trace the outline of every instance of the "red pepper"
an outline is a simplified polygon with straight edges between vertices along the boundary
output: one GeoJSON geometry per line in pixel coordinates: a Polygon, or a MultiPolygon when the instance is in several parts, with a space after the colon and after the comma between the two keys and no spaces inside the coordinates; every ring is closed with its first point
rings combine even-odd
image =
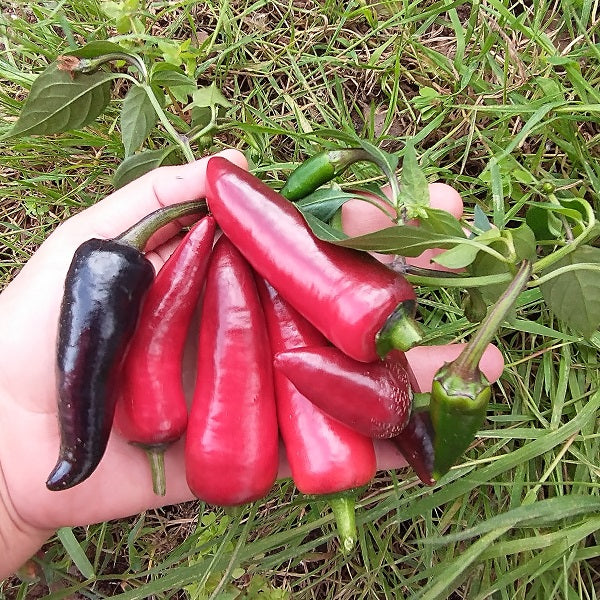
{"type": "Polygon", "coordinates": [[[435,485],[435,480],[433,476],[434,462],[434,434],[429,412],[425,410],[413,412],[406,426],[398,435],[391,439],[401,452],[408,463],[422,482],[427,485],[435,485]]]}
{"type": "Polygon", "coordinates": [[[347,354],[360,361],[371,362],[395,347],[407,349],[420,339],[409,316],[415,309],[415,292],[404,278],[367,254],[330,244],[316,238],[295,206],[257,178],[223,158],[213,156],[207,164],[207,202],[221,228],[261,276],[278,289],[285,299],[333,343],[347,354]],[[403,337],[408,322],[409,340],[403,337]]]}
{"type": "Polygon", "coordinates": [[[274,361],[275,367],[287,376],[297,389],[326,413],[364,435],[374,438],[392,438],[400,433],[409,419],[412,401],[412,393],[407,372],[397,360],[378,361],[366,364],[356,361],[334,347],[312,347],[291,350],[277,354],[274,361]]]}
{"type": "MultiPolygon", "coordinates": [[[[279,427],[295,484],[303,494],[329,494],[344,491],[367,484],[375,475],[376,459],[372,440],[327,415],[300,393],[284,374],[276,370],[274,376],[279,427]]],[[[257,283],[266,317],[273,354],[306,346],[326,346],[328,341],[282,298],[280,294],[263,280],[257,283]]]]}
{"type": "MultiPolygon", "coordinates": [[[[434,464],[434,433],[430,415],[428,410],[413,411],[406,426],[399,435],[390,440],[395,444],[421,481],[427,485],[434,485],[435,481],[433,476],[434,464]]],[[[387,360],[397,360],[404,367],[408,374],[412,390],[419,393],[420,388],[417,380],[405,354],[394,350],[389,356],[387,360]]]]}
{"type": "Polygon", "coordinates": [[[163,450],[182,436],[187,424],[187,407],[182,382],[182,362],[185,343],[191,320],[202,290],[216,228],[214,217],[207,216],[196,224],[188,233],[160,270],[147,295],[143,305],[137,329],[129,347],[122,373],[121,394],[115,417],[117,427],[126,439],[147,449],[152,468],[154,488],[157,494],[165,495],[163,450]]]}
{"type": "Polygon", "coordinates": [[[199,498],[211,504],[226,506],[240,505],[263,497],[275,481],[278,467],[278,433],[273,383],[271,353],[265,320],[251,267],[224,235],[215,244],[209,264],[200,325],[197,378],[187,432],[185,454],[187,481],[192,492],[199,498]]]}

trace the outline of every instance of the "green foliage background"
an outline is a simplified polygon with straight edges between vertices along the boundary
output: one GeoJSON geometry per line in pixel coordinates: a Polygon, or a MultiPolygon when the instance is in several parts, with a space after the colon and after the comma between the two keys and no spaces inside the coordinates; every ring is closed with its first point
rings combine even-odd
{"type": "MultiPolygon", "coordinates": [[[[559,199],[584,198],[597,212],[600,184],[598,3],[590,0],[357,2],[206,1],[67,0],[59,2],[0,1],[0,132],[7,133],[16,121],[36,75],[58,56],[90,42],[110,40],[142,55],[147,65],[167,61],[202,89],[189,94],[181,78],[165,99],[169,124],[177,130],[207,120],[206,109],[221,102],[215,136],[198,139],[191,149],[196,157],[224,147],[237,147],[246,153],[255,172],[277,188],[298,161],[336,142],[323,131],[355,133],[403,159],[406,140],[411,139],[428,180],[450,183],[464,195],[467,219],[482,213],[498,228],[522,224],[526,207],[547,201],[547,188],[559,199]]],[[[0,593],[7,598],[427,598],[597,598],[600,587],[598,388],[598,333],[583,337],[549,312],[537,287],[522,294],[513,322],[495,340],[505,356],[506,369],[496,391],[486,427],[464,461],[432,490],[423,488],[410,471],[382,472],[359,500],[359,545],[347,558],[337,550],[331,515],[323,503],[302,498],[289,481],[279,482],[267,499],[232,516],[196,502],[149,512],[132,519],[59,532],[37,560],[32,580],[13,578],[0,584],[0,593]]],[[[81,128],[56,135],[4,139],[0,164],[1,216],[0,272],[5,286],[56,224],[111,192],[115,174],[126,156],[135,154],[139,140],[122,141],[120,111],[130,86],[118,79],[105,114],[81,128]]],[[[461,290],[419,288],[420,314],[432,344],[466,339],[475,327],[463,316],[461,290]]],[[[164,123],[157,123],[144,146],[162,159],[170,140],[164,123]]],[[[378,173],[362,163],[346,176],[360,183],[381,182],[378,173]]],[[[559,219],[543,219],[549,233],[562,227],[559,219]]]]}

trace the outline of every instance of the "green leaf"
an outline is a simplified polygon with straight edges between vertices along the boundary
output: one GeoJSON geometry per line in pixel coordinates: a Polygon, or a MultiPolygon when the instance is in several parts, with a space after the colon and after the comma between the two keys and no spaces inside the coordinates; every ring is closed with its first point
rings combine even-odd
{"type": "Polygon", "coordinates": [[[170,146],[166,148],[158,150],[144,151],[128,157],[118,167],[113,176],[113,184],[115,188],[119,188],[134,180],[153,169],[165,164],[180,164],[181,162],[175,151],[176,147],[170,146]]]}
{"type": "Polygon", "coordinates": [[[74,564],[85,578],[88,579],[95,577],[94,569],[70,527],[64,527],[57,530],[57,535],[74,564]]]}
{"type": "Polygon", "coordinates": [[[479,205],[475,205],[474,212],[474,217],[473,224],[475,228],[481,231],[487,231],[492,228],[492,226],[486,214],[479,205]]]}
{"type": "Polygon", "coordinates": [[[518,524],[525,527],[539,527],[548,526],[557,521],[583,515],[595,515],[600,509],[600,498],[590,496],[574,494],[566,496],[544,499],[531,504],[524,504],[508,511],[488,518],[483,522],[468,529],[436,538],[431,538],[424,540],[424,544],[449,544],[486,534],[497,528],[514,527],[518,524]]]}
{"type": "Polygon", "coordinates": [[[408,218],[421,218],[427,216],[426,210],[429,206],[430,202],[428,181],[418,163],[415,150],[413,144],[409,141],[406,146],[402,167],[401,185],[399,203],[401,207],[406,208],[408,218]]]}
{"type": "Polygon", "coordinates": [[[384,151],[368,141],[357,137],[355,141],[379,163],[387,165],[392,173],[397,169],[398,163],[398,157],[395,155],[384,151]]]}
{"type": "Polygon", "coordinates": [[[180,69],[169,63],[156,63],[153,68],[150,79],[153,84],[169,88],[178,87],[186,88],[191,95],[197,88],[196,82],[192,78],[188,76],[180,69]]]}
{"type": "Polygon", "coordinates": [[[486,246],[497,240],[501,235],[498,229],[491,229],[470,240],[466,240],[450,249],[433,258],[433,261],[445,267],[454,269],[463,268],[473,263],[477,255],[481,250],[481,245],[486,246]]]}
{"type": "MultiPolygon", "coordinates": [[[[600,326],[600,275],[600,270],[571,270],[559,275],[540,285],[541,292],[547,305],[554,314],[574,329],[586,337],[590,337],[600,326]]],[[[580,263],[592,263],[600,266],[600,248],[584,245],[569,254],[563,259],[554,264],[544,275],[562,267],[576,265],[580,263]]]]}
{"type": "Polygon", "coordinates": [[[336,243],[342,246],[363,250],[396,254],[411,257],[419,256],[425,250],[431,248],[450,248],[461,242],[461,238],[455,238],[425,230],[420,227],[401,225],[387,228],[371,233],[342,240],[336,243]]]}
{"type": "MultiPolygon", "coordinates": [[[[468,269],[469,273],[474,276],[503,275],[511,272],[511,265],[487,253],[480,252],[468,269]]],[[[479,288],[483,297],[488,305],[497,301],[506,288],[506,283],[498,283],[479,288]]],[[[507,250],[503,242],[495,242],[490,245],[491,248],[501,252],[507,250]]]]}
{"type": "Polygon", "coordinates": [[[554,213],[551,206],[539,205],[533,205],[528,208],[525,218],[526,222],[533,232],[537,240],[548,240],[559,239],[562,231],[562,224],[560,220],[554,213]]]}
{"type": "Polygon", "coordinates": [[[101,40],[93,41],[73,51],[66,52],[65,55],[73,56],[81,58],[95,58],[107,54],[118,52],[125,52],[125,50],[119,45],[109,41],[101,40]]]}
{"type": "Polygon", "coordinates": [[[88,75],[78,74],[73,78],[66,72],[58,70],[57,63],[53,63],[37,77],[32,86],[28,97],[17,121],[6,137],[30,135],[46,135],[83,127],[93,121],[104,111],[110,100],[110,81],[118,75],[102,71],[88,75]]]}
{"type": "Polygon", "coordinates": [[[513,243],[518,260],[528,260],[532,262],[537,258],[536,247],[536,239],[533,231],[525,222],[522,225],[515,229],[504,230],[511,233],[513,242],[513,243]]]}
{"type": "Polygon", "coordinates": [[[138,85],[133,85],[126,94],[122,106],[120,118],[122,139],[126,156],[132,155],[144,142],[157,121],[157,114],[148,96],[148,93],[153,93],[150,88],[146,89],[145,87],[138,85]]]}
{"type": "Polygon", "coordinates": [[[199,88],[193,93],[193,100],[190,106],[202,108],[203,107],[221,106],[225,108],[230,108],[232,105],[217,87],[213,81],[212,85],[199,88]]]}
{"type": "Polygon", "coordinates": [[[427,217],[420,222],[420,227],[426,230],[446,235],[455,236],[461,238],[466,238],[463,228],[459,220],[455,218],[452,214],[447,211],[427,206],[423,208],[427,217]]]}
{"type": "Polygon", "coordinates": [[[356,194],[349,193],[335,188],[321,188],[310,194],[296,203],[296,206],[304,213],[309,213],[322,221],[326,222],[330,220],[336,212],[346,201],[356,198],[356,194]]]}
{"type": "Polygon", "coordinates": [[[347,236],[341,231],[329,225],[310,213],[302,213],[305,219],[313,232],[319,239],[330,242],[336,242],[346,240],[347,236]]]}

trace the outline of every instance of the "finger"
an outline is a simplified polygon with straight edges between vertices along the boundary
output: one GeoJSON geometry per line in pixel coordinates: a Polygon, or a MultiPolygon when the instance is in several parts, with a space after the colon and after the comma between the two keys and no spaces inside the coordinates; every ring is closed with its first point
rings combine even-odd
{"type": "MultiPolygon", "coordinates": [[[[351,236],[355,236],[373,232],[395,225],[394,220],[389,216],[390,206],[383,200],[374,195],[370,195],[373,203],[358,199],[347,201],[342,207],[342,227],[345,233],[351,236]]],[[[459,193],[449,185],[437,182],[429,185],[429,198],[430,206],[441,210],[445,210],[457,218],[462,217],[464,207],[462,199],[459,193]]],[[[406,262],[412,265],[443,270],[449,270],[444,267],[430,262],[432,258],[444,250],[431,249],[414,258],[407,258],[406,262]]],[[[394,255],[373,253],[378,260],[387,264],[394,260],[394,255]]],[[[381,189],[389,198],[391,193],[388,185],[381,189]]],[[[418,221],[410,221],[408,224],[417,225],[418,221]]]]}
{"type": "MultiPolygon", "coordinates": [[[[433,379],[437,371],[446,363],[455,360],[467,344],[461,343],[438,346],[418,346],[406,352],[406,356],[416,378],[420,391],[425,392],[431,391],[433,379]]],[[[495,346],[490,344],[486,349],[479,364],[480,368],[490,383],[494,382],[501,376],[504,366],[504,361],[501,351],[495,346]]]]}
{"type": "Polygon", "coordinates": [[[173,253],[183,238],[183,235],[175,235],[168,240],[163,244],[159,246],[152,251],[146,253],[146,258],[153,264],[156,274],[173,253]]]}
{"type": "MultiPolygon", "coordinates": [[[[164,206],[201,199],[205,196],[206,182],[206,166],[210,157],[206,157],[189,164],[157,168],[113,193],[101,201],[71,218],[56,233],[61,235],[61,242],[70,244],[73,248],[91,237],[108,238],[115,237],[155,210],[164,206]]],[[[238,150],[226,150],[218,154],[243,168],[247,168],[247,160],[238,150]]],[[[164,233],[155,239],[155,245],[162,243],[174,234],[174,229],[166,227],[164,233]]]]}

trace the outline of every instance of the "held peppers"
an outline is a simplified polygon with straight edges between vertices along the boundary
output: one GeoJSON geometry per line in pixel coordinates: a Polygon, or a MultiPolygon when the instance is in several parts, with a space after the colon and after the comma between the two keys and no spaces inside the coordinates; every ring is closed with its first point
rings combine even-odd
{"type": "Polygon", "coordinates": [[[129,347],[123,368],[122,387],[115,416],[115,425],[129,441],[146,449],[152,468],[154,492],[160,495],[165,494],[163,453],[166,447],[181,437],[187,427],[187,406],[182,381],[182,361],[188,330],[202,290],[216,229],[215,220],[210,216],[206,216],[192,227],[160,270],[148,292],[142,307],[138,327],[129,347]]]}
{"type": "Polygon", "coordinates": [[[358,361],[371,362],[395,347],[407,349],[421,339],[409,315],[415,308],[415,292],[404,278],[367,254],[333,245],[316,238],[295,206],[255,177],[222,157],[212,157],[207,164],[207,199],[209,207],[223,231],[261,276],[278,289],[285,299],[334,344],[358,361]]]}
{"type": "Polygon", "coordinates": [[[326,413],[364,435],[373,438],[391,438],[398,435],[404,428],[410,416],[412,401],[412,394],[407,372],[398,361],[378,361],[365,364],[352,359],[335,347],[311,347],[296,349],[278,353],[274,359],[275,368],[285,374],[298,390],[326,413]]]}
{"type": "MultiPolygon", "coordinates": [[[[284,374],[275,369],[274,378],[276,394],[278,421],[293,479],[298,489],[305,494],[331,494],[366,485],[373,477],[377,468],[373,441],[327,415],[300,393],[284,374]]],[[[276,290],[262,280],[257,283],[266,318],[273,353],[309,346],[323,346],[327,344],[326,339],[286,302],[276,290]]]]}
{"type": "Polygon", "coordinates": [[[226,506],[240,505],[260,498],[266,494],[275,480],[278,467],[278,435],[271,363],[271,353],[265,321],[251,267],[225,236],[221,236],[214,247],[207,274],[200,326],[197,379],[189,420],[185,451],[186,473],[189,487],[197,497],[211,504],[226,506]]]}
{"type": "Polygon", "coordinates": [[[150,236],[163,226],[182,216],[203,211],[206,207],[203,202],[192,202],[159,209],[143,219],[116,239],[109,240],[93,239],[84,242],[76,251],[66,276],[63,299],[60,310],[57,349],[58,410],[61,443],[58,460],[46,483],[47,488],[54,491],[70,488],[87,479],[97,467],[106,449],[114,415],[118,378],[129,341],[135,329],[141,304],[154,276],[154,269],[142,252],[150,236]]]}

